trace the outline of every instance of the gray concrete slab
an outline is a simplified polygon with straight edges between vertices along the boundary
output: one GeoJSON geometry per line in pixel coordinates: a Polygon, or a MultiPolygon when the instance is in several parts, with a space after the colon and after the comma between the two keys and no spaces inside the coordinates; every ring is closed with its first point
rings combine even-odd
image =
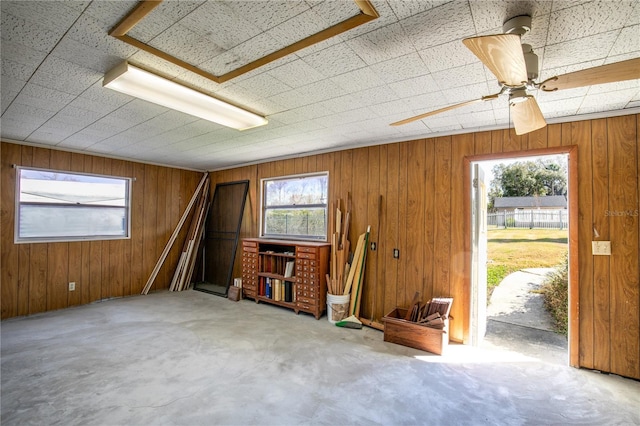
{"type": "Polygon", "coordinates": [[[640,382],[559,365],[510,351],[451,345],[443,357],[382,341],[383,333],[372,329],[353,330],[333,326],[326,320],[251,301],[234,302],[201,292],[189,291],[177,293],[164,292],[121,299],[1,322],[1,425],[194,425],[385,424],[491,425],[560,424],[640,424],[640,382]]]}

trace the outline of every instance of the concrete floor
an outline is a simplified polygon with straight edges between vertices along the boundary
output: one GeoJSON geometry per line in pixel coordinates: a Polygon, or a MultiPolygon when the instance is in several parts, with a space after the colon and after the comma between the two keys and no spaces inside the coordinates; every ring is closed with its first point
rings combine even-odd
{"type": "Polygon", "coordinates": [[[6,321],[1,323],[1,425],[123,425],[374,424],[495,425],[550,424],[640,424],[640,382],[549,363],[512,351],[499,351],[490,345],[479,349],[451,344],[443,357],[384,342],[382,333],[372,329],[353,330],[335,327],[326,320],[251,301],[232,302],[203,292],[189,291],[177,293],[164,292],[121,299],[6,321]]]}

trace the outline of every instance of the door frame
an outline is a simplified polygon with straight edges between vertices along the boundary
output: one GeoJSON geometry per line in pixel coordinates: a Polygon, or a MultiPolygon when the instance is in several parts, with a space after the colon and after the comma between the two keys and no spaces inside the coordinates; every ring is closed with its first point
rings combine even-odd
{"type": "MultiPolygon", "coordinates": [[[[471,297],[472,239],[471,190],[471,163],[475,162],[506,159],[563,154],[568,154],[568,188],[569,232],[568,236],[569,254],[569,275],[568,290],[569,294],[568,327],[569,365],[579,368],[579,280],[578,245],[578,149],[576,145],[540,149],[464,156],[464,215],[465,252],[466,252],[464,269],[465,297],[470,309],[471,297]]],[[[470,316],[468,312],[464,319],[464,341],[468,343],[470,335],[470,316]]]]}

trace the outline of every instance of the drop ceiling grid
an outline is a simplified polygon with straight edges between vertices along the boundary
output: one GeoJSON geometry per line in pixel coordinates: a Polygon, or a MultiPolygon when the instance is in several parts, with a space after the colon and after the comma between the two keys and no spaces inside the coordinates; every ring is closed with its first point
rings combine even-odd
{"type": "MultiPolygon", "coordinates": [[[[473,105],[400,128],[388,127],[388,122],[497,91],[495,79],[460,42],[463,37],[501,32],[502,20],[522,11],[533,13],[533,31],[522,38],[533,46],[542,66],[539,81],[556,74],[640,56],[640,10],[638,1],[610,2],[556,1],[500,2],[439,1],[389,2],[372,0],[382,18],[219,85],[109,37],[105,33],[137,3],[133,0],[124,2],[2,2],[2,137],[122,156],[133,155],[140,160],[189,166],[190,162],[211,168],[245,161],[259,161],[267,152],[274,156],[390,141],[412,136],[428,137],[429,132],[455,131],[505,124],[508,117],[506,99],[473,105]],[[212,123],[198,128],[202,120],[177,116],[175,112],[101,88],[103,74],[123,59],[131,60],[269,116],[269,126],[238,133],[212,123]],[[279,148],[263,149],[268,141],[279,148]],[[197,155],[206,152],[207,161],[197,155]]],[[[243,17],[245,30],[227,35],[227,43],[237,43],[249,34],[257,47],[253,52],[237,45],[221,55],[202,44],[191,44],[189,55],[210,66],[217,59],[243,62],[272,47],[280,24],[294,29],[280,32],[281,41],[308,31],[301,22],[335,23],[358,9],[350,2],[276,2],[265,12],[260,2],[226,3],[230,14],[243,17]]],[[[551,118],[573,114],[624,108],[638,101],[640,80],[537,95],[542,111],[551,118]]],[[[165,1],[147,17],[139,37],[156,37],[156,43],[185,36],[187,29],[197,35],[196,42],[208,41],[205,14],[198,15],[198,9],[220,7],[214,3],[165,1]]]]}

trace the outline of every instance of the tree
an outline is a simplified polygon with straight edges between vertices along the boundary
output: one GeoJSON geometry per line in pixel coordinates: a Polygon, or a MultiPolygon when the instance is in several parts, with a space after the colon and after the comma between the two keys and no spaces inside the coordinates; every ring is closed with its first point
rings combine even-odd
{"type": "Polygon", "coordinates": [[[490,185],[489,198],[489,210],[493,209],[495,197],[567,195],[567,168],[566,163],[562,163],[555,160],[545,160],[539,159],[535,161],[517,162],[509,165],[501,164],[494,166],[492,170],[494,178],[490,185]]]}

